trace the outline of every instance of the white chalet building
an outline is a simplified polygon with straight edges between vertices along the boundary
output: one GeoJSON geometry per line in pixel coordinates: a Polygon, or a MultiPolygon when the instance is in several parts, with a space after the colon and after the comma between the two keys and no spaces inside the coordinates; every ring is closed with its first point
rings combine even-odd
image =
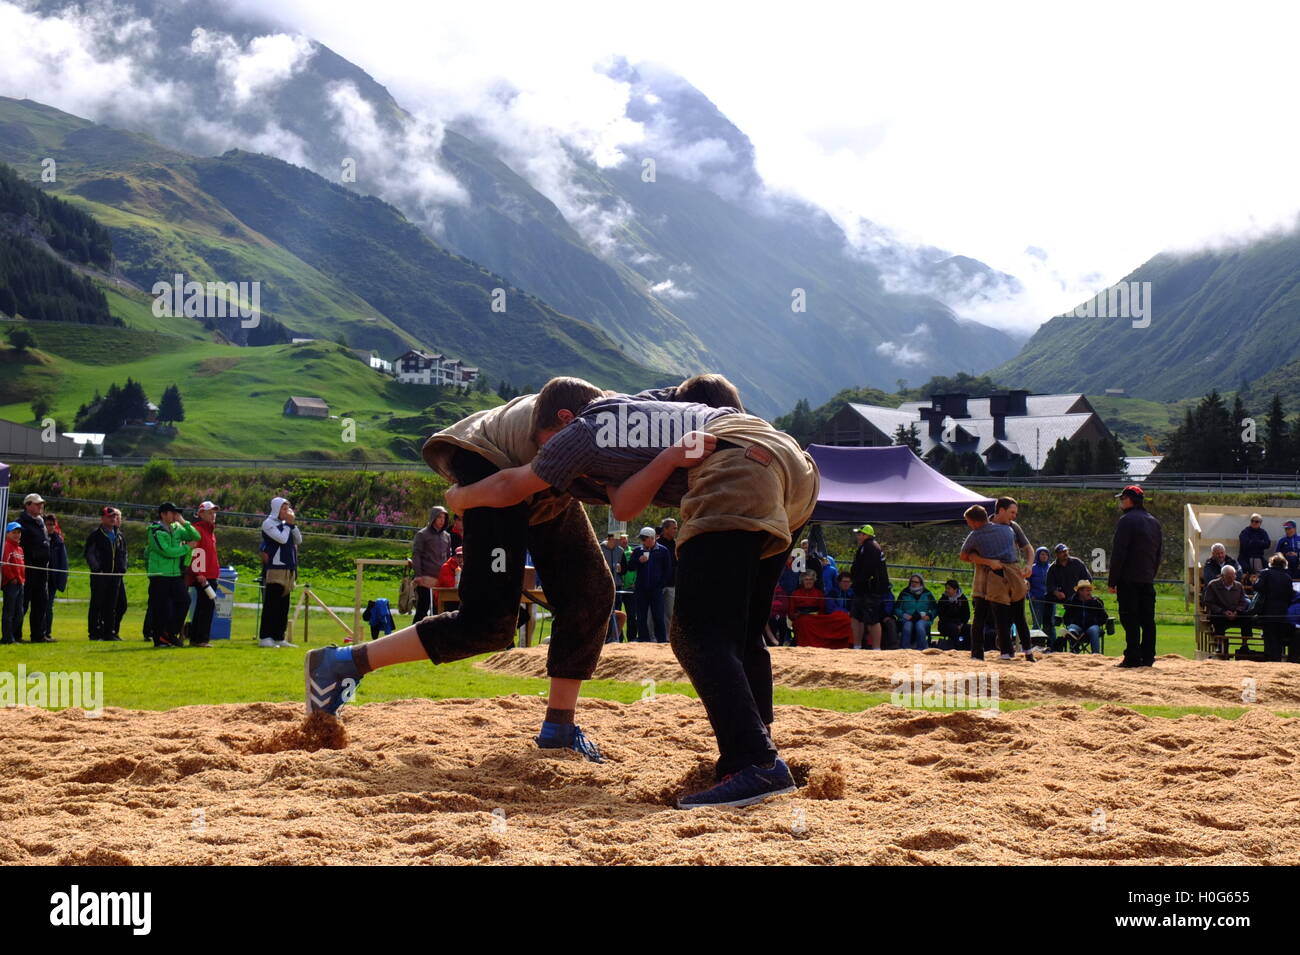
{"type": "Polygon", "coordinates": [[[453,385],[461,387],[471,384],[479,377],[479,369],[467,365],[458,359],[453,359],[441,354],[431,354],[417,350],[409,350],[393,361],[393,370],[399,382],[426,385],[453,385]]]}

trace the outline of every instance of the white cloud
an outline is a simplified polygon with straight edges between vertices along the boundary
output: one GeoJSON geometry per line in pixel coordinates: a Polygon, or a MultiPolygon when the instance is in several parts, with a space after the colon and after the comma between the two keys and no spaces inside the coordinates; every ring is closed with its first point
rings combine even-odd
{"type": "Polygon", "coordinates": [[[696,293],[692,291],[678,287],[671,278],[649,286],[648,292],[658,297],[673,300],[696,298],[696,293]]]}

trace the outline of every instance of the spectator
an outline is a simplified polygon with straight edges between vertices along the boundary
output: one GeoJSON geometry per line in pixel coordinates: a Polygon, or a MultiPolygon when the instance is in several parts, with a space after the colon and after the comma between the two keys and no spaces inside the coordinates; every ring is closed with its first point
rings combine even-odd
{"type": "Polygon", "coordinates": [[[973,505],[965,511],[964,516],[970,532],[962,545],[960,556],[963,561],[976,564],[973,589],[974,605],[971,654],[973,659],[983,659],[986,621],[991,616],[996,629],[1002,659],[1011,659],[1010,616],[1011,591],[1008,578],[1018,572],[1013,569],[1009,576],[1003,565],[1016,563],[1015,534],[1008,525],[989,522],[986,509],[979,505],[973,505]]]}
{"type": "Polygon", "coordinates": [[[195,527],[199,535],[199,544],[193,550],[185,572],[186,585],[193,588],[195,595],[194,611],[189,630],[190,646],[204,648],[210,647],[211,627],[215,609],[216,593],[210,582],[219,577],[220,567],[215,534],[215,524],[218,508],[213,501],[202,501],[196,513],[195,527]]]}
{"type": "Polygon", "coordinates": [[[824,564],[822,557],[815,550],[811,548],[809,539],[806,538],[801,540],[799,546],[803,551],[805,555],[805,569],[812,571],[819,581],[824,564]]]}
{"type": "Polygon", "coordinates": [[[50,560],[47,575],[47,606],[44,635],[48,642],[53,642],[52,626],[56,594],[66,590],[68,578],[68,556],[64,537],[54,514],[44,513],[43,518],[50,543],[50,560]]]}
{"type": "Polygon", "coordinates": [[[788,596],[778,583],[774,590],[770,614],[765,641],[768,645],[789,645],[792,641],[790,629],[786,618],[789,612],[788,596]]]}
{"type": "Polygon", "coordinates": [[[0,644],[12,644],[22,642],[21,636],[24,604],[25,566],[24,552],[21,543],[23,528],[19,522],[13,521],[6,525],[2,555],[0,555],[0,590],[3,596],[3,606],[0,610],[0,644]]]}
{"type": "Polygon", "coordinates": [[[1054,612],[1054,606],[1047,596],[1047,577],[1051,564],[1051,554],[1046,546],[1038,546],[1035,551],[1029,582],[1029,597],[1032,617],[1035,625],[1048,636],[1047,649],[1051,649],[1054,632],[1054,620],[1049,624],[1048,619],[1054,612]]]}
{"type": "Polygon", "coordinates": [[[1236,561],[1226,555],[1226,547],[1219,542],[1212,545],[1210,555],[1207,559],[1203,568],[1202,579],[1203,585],[1219,577],[1223,566],[1231,566],[1237,573],[1239,580],[1242,573],[1242,568],[1236,561]]]}
{"type": "Polygon", "coordinates": [[[970,633],[970,605],[967,597],[962,591],[956,578],[945,581],[944,595],[937,600],[937,625],[942,641],[950,644],[943,649],[960,649],[969,647],[970,633]]]}
{"type": "Polygon", "coordinates": [[[806,570],[801,576],[800,587],[789,597],[789,614],[792,618],[802,614],[823,612],[824,606],[824,594],[817,585],[817,574],[811,570],[806,570]]]}
{"type": "Polygon", "coordinates": [[[440,588],[457,588],[464,564],[463,547],[457,547],[440,568],[436,580],[436,585],[440,588]]]}
{"type": "Polygon", "coordinates": [[[635,600],[635,586],[637,571],[631,560],[633,550],[629,545],[629,535],[625,532],[619,535],[618,542],[619,549],[623,552],[623,569],[616,594],[615,607],[623,609],[626,617],[626,638],[628,642],[638,641],[635,600]]]}
{"type": "Polygon", "coordinates": [[[416,605],[412,623],[419,621],[431,613],[433,602],[432,588],[437,584],[437,576],[453,550],[450,534],[447,529],[448,513],[445,507],[435,506],[431,509],[429,523],[415,535],[412,551],[412,571],[416,588],[416,605]]]}
{"type": "Polygon", "coordinates": [[[638,639],[644,642],[668,643],[668,632],[664,615],[663,590],[669,578],[671,558],[666,548],[657,542],[654,528],[643,527],[640,534],[640,546],[632,551],[631,564],[636,569],[635,596],[638,639]],[[652,618],[654,627],[653,636],[648,626],[652,618]]]}
{"type": "MultiPolygon", "coordinates": [[[[31,612],[28,620],[30,643],[52,642],[52,638],[45,638],[49,594],[47,578],[50,556],[50,544],[42,515],[44,500],[39,494],[31,493],[24,498],[24,507],[16,519],[22,528],[22,547],[25,557],[24,605],[31,612]]],[[[20,629],[17,639],[22,639],[20,629]]]]}
{"type": "Polygon", "coordinates": [[[793,566],[794,557],[792,553],[786,556],[784,567],[779,576],[778,585],[789,595],[799,588],[801,580],[801,571],[795,570],[793,566]]]}
{"type": "Polygon", "coordinates": [[[1256,616],[1262,624],[1266,661],[1281,662],[1284,648],[1289,644],[1294,645],[1289,631],[1293,630],[1287,616],[1291,602],[1295,595],[1285,558],[1282,554],[1275,553],[1269,559],[1267,568],[1260,574],[1256,584],[1256,616]]]}
{"type": "Polygon", "coordinates": [[[1226,628],[1239,627],[1243,640],[1243,650],[1252,632],[1247,615],[1248,605],[1243,586],[1236,578],[1236,568],[1228,564],[1223,569],[1220,576],[1207,584],[1204,593],[1204,602],[1214,637],[1226,637],[1226,628]]]}
{"type": "MultiPolygon", "coordinates": [[[[607,536],[602,549],[602,554],[609,569],[616,593],[620,586],[621,577],[624,567],[624,553],[618,545],[616,535],[611,531],[607,536]]],[[[617,619],[617,599],[614,609],[611,613],[611,632],[606,642],[619,642],[622,638],[622,631],[617,619]]]]}
{"type": "Polygon", "coordinates": [[[672,518],[665,518],[662,522],[658,532],[658,542],[669,552],[670,564],[668,575],[668,582],[664,589],[664,617],[670,626],[673,615],[676,591],[675,578],[677,564],[676,551],[676,538],[678,530],[678,522],[672,518]]]}
{"type": "Polygon", "coordinates": [[[150,621],[151,637],[156,648],[178,647],[182,645],[180,634],[188,607],[188,597],[182,575],[182,562],[190,556],[191,543],[201,540],[198,531],[182,517],[180,508],[170,502],[165,502],[158,507],[158,520],[147,529],[146,570],[149,580],[147,615],[150,621]]]}
{"type": "Polygon", "coordinates": [[[1272,541],[1263,526],[1262,516],[1256,513],[1251,515],[1249,523],[1239,534],[1239,551],[1237,559],[1240,568],[1256,572],[1264,571],[1268,558],[1268,551],[1272,541]]]}
{"type": "Polygon", "coordinates": [[[261,527],[262,546],[265,564],[263,579],[265,598],[259,634],[259,648],[285,648],[294,646],[285,636],[298,563],[298,548],[302,541],[302,535],[296,524],[296,515],[288,500],[282,497],[274,497],[271,502],[270,510],[261,527]]]}
{"type": "Polygon", "coordinates": [[[838,574],[835,587],[827,592],[827,612],[851,612],[853,599],[852,582],[851,574],[846,571],[838,574]]]}
{"type": "Polygon", "coordinates": [[[908,586],[899,592],[895,605],[896,615],[901,624],[900,649],[925,650],[929,645],[929,637],[931,623],[938,611],[938,605],[932,593],[925,587],[923,578],[917,573],[909,578],[908,586]]]}
{"type": "Polygon", "coordinates": [[[880,644],[879,649],[886,650],[898,650],[900,645],[895,596],[890,588],[881,598],[880,644]]]}
{"type": "Polygon", "coordinates": [[[1048,645],[1053,649],[1061,649],[1064,645],[1064,638],[1058,643],[1055,630],[1056,607],[1062,606],[1075,595],[1078,581],[1092,578],[1086,566],[1080,559],[1071,556],[1067,545],[1059,542],[1055,547],[1055,557],[1047,572],[1047,599],[1050,604],[1046,618],[1042,626],[1048,637],[1048,645]]]}
{"type": "MultiPolygon", "coordinates": [[[[1003,496],[995,501],[994,523],[1006,525],[1011,528],[1015,537],[1015,546],[1023,557],[1015,571],[1027,580],[1031,577],[1034,560],[1034,552],[1027,536],[1015,519],[1018,515],[1018,503],[1015,499],[1003,496]]],[[[1027,662],[1035,662],[1032,651],[1030,628],[1025,611],[1028,588],[1026,584],[1024,596],[1012,600],[1009,606],[1010,619],[1014,634],[1019,640],[1027,662]]],[[[1014,642],[1010,649],[1014,655],[1014,642]]]]}
{"type": "Polygon", "coordinates": [[[1093,585],[1091,579],[1083,579],[1077,582],[1075,597],[1064,605],[1064,629],[1070,635],[1072,643],[1077,647],[1086,639],[1093,654],[1100,654],[1102,646],[1102,630],[1106,622],[1107,616],[1103,603],[1093,595],[1093,585]]]}
{"type": "Polygon", "coordinates": [[[1154,581],[1159,569],[1163,552],[1162,528],[1158,520],[1144,509],[1144,493],[1140,486],[1130,485],[1117,495],[1123,512],[1117,524],[1111,549],[1108,587],[1112,593],[1116,593],[1120,620],[1125,631],[1126,649],[1119,667],[1130,668],[1154,665],[1156,646],[1155,600],[1154,581]]]}
{"type": "Polygon", "coordinates": [[[455,548],[463,546],[463,521],[461,515],[453,515],[451,528],[449,533],[450,539],[450,550],[454,552],[455,548]]]}
{"type": "Polygon", "coordinates": [[[824,593],[831,596],[838,588],[838,582],[841,575],[837,563],[833,557],[825,555],[823,559],[823,564],[821,574],[821,586],[824,593]]]}
{"type": "Polygon", "coordinates": [[[872,525],[866,524],[856,530],[855,535],[858,544],[850,570],[855,603],[853,614],[854,647],[881,649],[881,624],[883,617],[884,596],[891,592],[882,547],[877,543],[872,525]]]}
{"type": "Polygon", "coordinates": [[[83,554],[90,572],[90,604],[88,614],[88,634],[90,640],[120,641],[120,622],[126,609],[124,577],[128,563],[126,538],[120,529],[121,513],[110,505],[101,510],[101,524],[88,536],[84,546],[83,554]]]}
{"type": "Polygon", "coordinates": [[[1276,552],[1281,554],[1286,558],[1288,565],[1288,572],[1293,580],[1300,579],[1300,536],[1296,532],[1296,521],[1289,520],[1284,523],[1284,536],[1277,541],[1276,552]]]}

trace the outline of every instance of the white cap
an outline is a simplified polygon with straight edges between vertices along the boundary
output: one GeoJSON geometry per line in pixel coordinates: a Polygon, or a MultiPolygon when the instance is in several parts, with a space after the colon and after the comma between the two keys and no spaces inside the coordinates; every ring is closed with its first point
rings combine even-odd
{"type": "Polygon", "coordinates": [[[646,526],[642,528],[639,535],[642,538],[646,537],[655,538],[656,534],[654,528],[646,526]]]}
{"type": "Polygon", "coordinates": [[[201,512],[209,510],[219,510],[218,506],[213,501],[204,501],[198,506],[197,510],[201,512]]]}
{"type": "Polygon", "coordinates": [[[44,499],[37,493],[29,493],[24,499],[24,505],[32,503],[45,503],[44,499]]]}

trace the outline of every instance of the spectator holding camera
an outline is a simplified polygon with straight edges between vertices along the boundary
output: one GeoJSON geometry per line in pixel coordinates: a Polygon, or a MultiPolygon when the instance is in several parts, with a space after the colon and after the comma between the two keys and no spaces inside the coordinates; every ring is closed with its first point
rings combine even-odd
{"type": "Polygon", "coordinates": [[[298,562],[298,549],[302,541],[302,535],[296,524],[296,515],[288,500],[282,497],[272,498],[269,514],[262,524],[262,549],[264,556],[263,580],[265,595],[258,645],[264,648],[285,648],[295,646],[285,639],[292,592],[295,585],[298,562]]]}

